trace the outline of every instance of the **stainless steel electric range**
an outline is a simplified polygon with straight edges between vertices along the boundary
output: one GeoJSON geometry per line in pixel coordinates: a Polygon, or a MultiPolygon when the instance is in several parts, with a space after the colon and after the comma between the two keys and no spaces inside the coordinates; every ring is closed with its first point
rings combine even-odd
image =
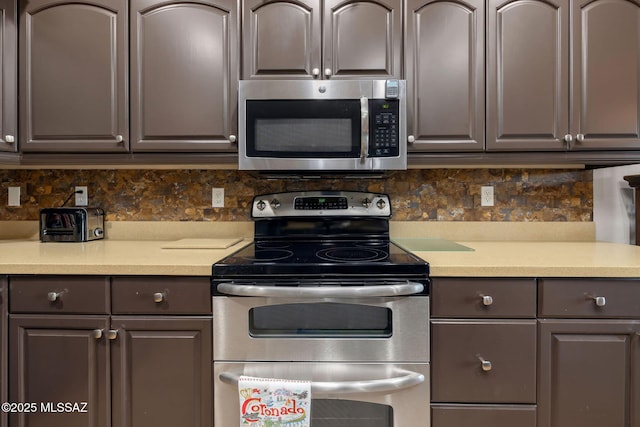
{"type": "Polygon", "coordinates": [[[390,198],[384,194],[353,192],[314,191],[256,196],[251,207],[255,224],[254,242],[213,265],[214,373],[215,426],[239,425],[239,411],[238,392],[232,392],[241,374],[257,377],[311,381],[312,402],[310,423],[314,427],[400,427],[429,425],[429,267],[427,263],[392,243],[389,238],[390,198]]]}

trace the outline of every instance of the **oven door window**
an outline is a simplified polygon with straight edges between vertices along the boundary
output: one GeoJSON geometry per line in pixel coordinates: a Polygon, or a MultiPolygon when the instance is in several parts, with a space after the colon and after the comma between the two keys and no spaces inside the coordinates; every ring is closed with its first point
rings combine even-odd
{"type": "Polygon", "coordinates": [[[392,313],[389,308],[364,305],[337,303],[303,303],[262,306],[250,309],[249,314],[249,332],[252,337],[276,338],[274,337],[319,338],[329,337],[334,338],[352,338],[356,337],[379,338],[389,338],[392,334],[392,313]]]}
{"type": "Polygon", "coordinates": [[[347,158],[360,157],[361,114],[360,100],[246,100],[246,148],[248,157],[298,158],[302,157],[313,158],[317,157],[328,158],[347,158]]]}
{"type": "Polygon", "coordinates": [[[311,422],[314,427],[393,427],[393,410],[391,406],[373,403],[349,400],[325,399],[312,399],[311,404],[311,422]]]}

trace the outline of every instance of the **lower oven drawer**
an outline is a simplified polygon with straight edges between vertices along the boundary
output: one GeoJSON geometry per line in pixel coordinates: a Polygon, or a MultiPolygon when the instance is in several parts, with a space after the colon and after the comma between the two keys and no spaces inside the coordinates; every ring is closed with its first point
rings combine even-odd
{"type": "Polygon", "coordinates": [[[429,399],[429,364],[339,363],[314,363],[296,362],[290,363],[252,362],[248,363],[236,362],[215,362],[214,367],[214,425],[223,427],[240,425],[240,407],[239,392],[236,380],[241,375],[260,378],[311,381],[311,425],[326,427],[387,427],[430,426],[429,399]]]}

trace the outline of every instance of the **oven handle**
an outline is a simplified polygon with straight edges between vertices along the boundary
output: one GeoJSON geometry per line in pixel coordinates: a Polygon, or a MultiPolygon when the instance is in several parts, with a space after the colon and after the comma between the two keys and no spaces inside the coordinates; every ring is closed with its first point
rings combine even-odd
{"type": "MultiPolygon", "coordinates": [[[[342,382],[311,382],[311,392],[323,394],[343,394],[366,393],[391,392],[402,390],[422,383],[426,380],[424,375],[416,372],[410,372],[406,375],[387,379],[373,380],[346,381],[342,382]]],[[[218,376],[222,382],[230,385],[237,386],[241,374],[223,372],[218,376]]]]}
{"type": "Polygon", "coordinates": [[[391,297],[411,295],[423,292],[425,287],[424,284],[413,282],[408,282],[401,284],[394,284],[374,286],[311,286],[313,287],[247,285],[230,283],[221,283],[217,285],[217,289],[220,293],[237,296],[289,298],[349,298],[372,297],[391,297]]]}

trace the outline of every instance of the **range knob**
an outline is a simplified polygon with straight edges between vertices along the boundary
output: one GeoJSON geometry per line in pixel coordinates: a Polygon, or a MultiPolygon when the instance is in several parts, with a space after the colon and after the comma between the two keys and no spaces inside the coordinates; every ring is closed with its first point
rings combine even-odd
{"type": "Polygon", "coordinates": [[[280,207],[281,205],[278,199],[273,199],[270,203],[273,208],[276,209],[280,207]]]}
{"type": "Polygon", "coordinates": [[[259,200],[256,204],[257,209],[261,211],[265,209],[266,208],[266,204],[263,200],[259,200]]]}
{"type": "Polygon", "coordinates": [[[372,203],[370,199],[366,198],[362,200],[362,203],[363,207],[368,208],[370,207],[372,203]]]}
{"type": "Polygon", "coordinates": [[[376,204],[377,207],[381,210],[385,208],[386,207],[386,203],[383,199],[379,199],[376,204]]]}

